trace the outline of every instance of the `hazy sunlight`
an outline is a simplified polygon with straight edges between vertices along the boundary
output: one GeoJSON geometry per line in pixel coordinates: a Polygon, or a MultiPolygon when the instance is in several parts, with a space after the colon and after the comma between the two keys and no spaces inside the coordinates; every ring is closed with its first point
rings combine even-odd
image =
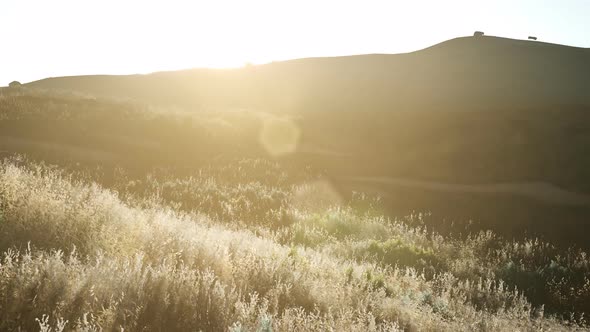
{"type": "Polygon", "coordinates": [[[545,0],[477,2],[464,0],[442,1],[395,1],[373,0],[364,1],[328,0],[273,1],[269,0],[237,1],[226,0],[216,1],[141,1],[137,0],[125,1],[105,0],[91,3],[71,0],[21,0],[4,2],[0,11],[0,27],[4,32],[2,38],[3,60],[0,64],[0,82],[6,84],[11,80],[25,82],[51,76],[90,74],[129,74],[198,67],[240,67],[247,63],[262,63],[293,58],[370,53],[395,53],[412,51],[458,36],[469,35],[475,30],[483,30],[489,34],[514,38],[525,38],[530,34],[538,35],[545,41],[582,46],[589,43],[587,15],[590,11],[590,1],[574,0],[561,3],[545,0]]]}

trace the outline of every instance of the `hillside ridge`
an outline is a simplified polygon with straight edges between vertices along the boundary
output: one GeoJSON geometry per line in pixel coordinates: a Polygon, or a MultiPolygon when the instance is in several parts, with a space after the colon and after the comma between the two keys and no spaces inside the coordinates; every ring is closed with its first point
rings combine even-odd
{"type": "Polygon", "coordinates": [[[191,110],[206,108],[243,108],[297,112],[316,109],[329,110],[349,109],[394,110],[419,110],[424,109],[463,110],[553,107],[575,105],[590,106],[590,53],[589,49],[532,41],[484,36],[480,37],[459,37],[414,52],[395,54],[374,54],[297,59],[234,69],[192,69],[148,74],[76,76],[49,78],[25,84],[26,87],[72,91],[98,96],[133,99],[145,103],[186,108],[191,110]]]}

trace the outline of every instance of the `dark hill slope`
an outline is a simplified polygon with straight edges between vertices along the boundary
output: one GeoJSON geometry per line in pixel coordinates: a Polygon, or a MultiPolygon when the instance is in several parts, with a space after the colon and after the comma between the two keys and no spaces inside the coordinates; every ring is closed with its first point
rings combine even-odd
{"type": "Polygon", "coordinates": [[[590,215],[590,204],[555,204],[555,200],[536,199],[564,189],[576,197],[590,196],[590,50],[543,43],[491,37],[473,38],[454,39],[414,53],[391,55],[378,54],[330,58],[301,59],[231,70],[198,69],[129,76],[89,76],[54,78],[26,84],[31,87],[71,90],[96,95],[135,99],[143,103],[178,106],[195,110],[220,109],[191,115],[208,121],[196,127],[186,116],[176,118],[175,112],[145,119],[121,116],[123,106],[111,105],[102,100],[73,102],[68,100],[26,98],[0,100],[0,111],[11,112],[15,105],[30,105],[23,111],[34,110],[40,114],[27,120],[0,121],[0,150],[21,152],[26,149],[56,158],[61,148],[70,158],[81,159],[144,166],[174,165],[188,167],[222,156],[268,157],[267,147],[261,143],[262,132],[271,133],[271,142],[281,142],[285,125],[260,120],[260,111],[287,111],[299,113],[292,118],[301,135],[291,153],[277,157],[291,166],[312,167],[326,172],[339,193],[374,192],[383,197],[387,211],[395,215],[427,210],[453,221],[475,220],[506,235],[524,232],[549,235],[588,246],[584,230],[590,215]],[[519,188],[510,192],[491,191],[485,188],[503,188],[519,188]],[[252,109],[257,112],[231,112],[235,109],[252,109]],[[86,117],[83,110],[94,110],[86,117]],[[80,116],[75,120],[68,120],[71,115],[80,116]],[[56,116],[64,110],[67,116],[56,116]]]}
{"type": "Polygon", "coordinates": [[[50,78],[26,84],[30,87],[71,90],[94,95],[136,99],[143,102],[192,108],[227,107],[243,107],[267,110],[340,109],[440,109],[453,110],[544,107],[562,105],[590,105],[590,50],[559,45],[494,37],[464,37],[451,40],[413,53],[389,55],[379,54],[339,57],[302,59],[229,70],[198,69],[142,75],[118,76],[85,76],[50,78]]]}

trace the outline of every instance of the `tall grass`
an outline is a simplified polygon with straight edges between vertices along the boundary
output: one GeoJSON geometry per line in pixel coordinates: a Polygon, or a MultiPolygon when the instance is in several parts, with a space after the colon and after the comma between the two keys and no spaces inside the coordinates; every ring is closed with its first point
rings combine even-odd
{"type": "MultiPolygon", "coordinates": [[[[178,179],[167,194],[168,181],[152,181],[148,191],[134,190],[127,182],[114,191],[46,166],[6,161],[0,167],[0,250],[4,251],[0,265],[0,330],[117,330],[184,331],[188,330],[279,331],[341,330],[364,331],[428,330],[434,331],[565,330],[585,327],[579,312],[586,310],[589,296],[587,254],[576,250],[562,252],[540,241],[508,242],[486,231],[464,240],[444,237],[420,227],[420,215],[391,220],[370,211],[356,209],[346,202],[320,211],[292,203],[299,186],[287,180],[276,181],[280,195],[265,197],[272,185],[244,175],[239,180],[205,186],[213,177],[205,170],[200,178],[178,179]],[[238,213],[224,213],[226,207],[208,206],[206,195],[199,191],[211,191],[211,202],[219,200],[238,213]],[[279,215],[248,208],[266,200],[279,204],[260,204],[269,211],[281,210],[279,215]],[[241,220],[264,215],[262,223],[241,220]],[[149,193],[156,191],[166,199],[154,199],[149,193]],[[287,223],[273,218],[285,214],[287,223]],[[192,202],[190,206],[179,207],[178,202],[192,202]]],[[[272,176],[282,171],[264,163],[258,165],[272,176]]]]}

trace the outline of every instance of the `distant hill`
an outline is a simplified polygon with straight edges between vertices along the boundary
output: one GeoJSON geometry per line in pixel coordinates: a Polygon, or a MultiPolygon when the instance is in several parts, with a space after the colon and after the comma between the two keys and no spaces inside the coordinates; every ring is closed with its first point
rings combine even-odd
{"type": "Polygon", "coordinates": [[[484,36],[456,38],[419,51],[403,54],[376,54],[338,57],[301,59],[235,69],[195,69],[171,72],[162,72],[144,75],[110,76],[80,76],[49,78],[25,84],[29,87],[75,91],[92,95],[134,99],[142,102],[193,109],[204,109],[221,107],[254,108],[266,111],[299,111],[315,109],[403,110],[420,109],[466,110],[479,109],[553,107],[567,105],[590,106],[590,49],[579,48],[540,42],[484,36]]]}
{"type": "Polygon", "coordinates": [[[139,173],[152,167],[198,167],[213,160],[228,158],[270,158],[304,170],[308,166],[326,173],[338,193],[367,192],[380,195],[390,216],[426,210],[452,221],[474,220],[507,236],[520,230],[550,236],[562,243],[589,245],[583,229],[587,225],[590,208],[590,50],[546,43],[483,36],[458,38],[416,52],[396,55],[377,54],[329,58],[302,59],[228,70],[198,69],[130,76],[87,76],[52,78],[29,83],[0,94],[0,155],[18,152],[55,162],[70,160],[94,165],[122,165],[139,173]],[[88,95],[131,99],[139,103],[40,92],[26,87],[71,91],[88,95]],[[144,108],[141,104],[171,106],[169,112],[144,108]],[[290,113],[286,120],[268,113],[290,113]],[[176,107],[196,112],[176,112],[176,107]],[[277,155],[274,144],[285,151],[277,155]]]}

